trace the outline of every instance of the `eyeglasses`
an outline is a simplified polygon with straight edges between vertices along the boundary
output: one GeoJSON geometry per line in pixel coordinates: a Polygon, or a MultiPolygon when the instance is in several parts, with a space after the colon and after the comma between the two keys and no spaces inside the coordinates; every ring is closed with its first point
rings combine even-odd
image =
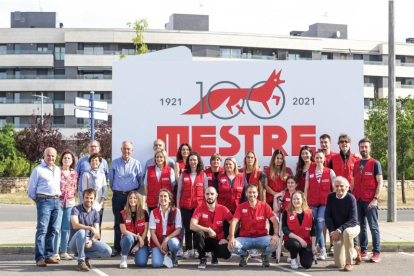
{"type": "Polygon", "coordinates": [[[345,140],[341,140],[340,139],[339,144],[345,143],[349,143],[349,142],[345,140]]]}

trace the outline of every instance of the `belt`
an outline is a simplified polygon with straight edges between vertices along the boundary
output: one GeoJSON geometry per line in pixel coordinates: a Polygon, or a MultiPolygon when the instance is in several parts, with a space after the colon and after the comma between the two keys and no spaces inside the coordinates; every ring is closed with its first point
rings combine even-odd
{"type": "Polygon", "coordinates": [[[114,193],[120,194],[127,195],[132,191],[119,191],[113,190],[113,194],[114,193]]]}
{"type": "Polygon", "coordinates": [[[41,194],[37,194],[35,195],[39,198],[55,199],[59,199],[59,196],[55,195],[57,196],[50,196],[41,194]]]}

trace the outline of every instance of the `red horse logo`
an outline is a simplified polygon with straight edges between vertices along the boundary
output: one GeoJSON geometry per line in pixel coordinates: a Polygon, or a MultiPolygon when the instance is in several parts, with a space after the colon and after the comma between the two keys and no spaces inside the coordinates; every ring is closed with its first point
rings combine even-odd
{"type": "MultiPolygon", "coordinates": [[[[247,100],[247,96],[250,88],[220,88],[214,90],[210,92],[209,99],[209,105],[211,110],[214,111],[218,108],[228,99],[226,106],[230,113],[233,114],[232,106],[235,106],[241,113],[246,114],[242,109],[238,103],[241,100],[247,100]]],[[[262,85],[252,90],[248,100],[261,103],[269,114],[271,113],[269,107],[267,103],[270,99],[275,99],[276,105],[279,105],[280,97],[278,96],[272,95],[275,88],[280,84],[285,83],[285,80],[280,80],[281,70],[276,74],[276,70],[274,70],[266,82],[262,85]]],[[[193,115],[200,114],[201,110],[200,101],[193,107],[182,115],[193,115]]],[[[203,98],[203,107],[207,106],[206,103],[207,94],[203,98]]],[[[203,114],[206,114],[210,112],[208,108],[203,108],[203,114]]]]}

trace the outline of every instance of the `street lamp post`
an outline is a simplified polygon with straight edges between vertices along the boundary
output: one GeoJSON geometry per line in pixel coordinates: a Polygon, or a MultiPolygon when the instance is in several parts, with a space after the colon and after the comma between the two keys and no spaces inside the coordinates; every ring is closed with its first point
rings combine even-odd
{"type": "Polygon", "coordinates": [[[31,95],[33,96],[41,99],[41,121],[43,124],[43,105],[44,99],[49,99],[49,97],[45,96],[43,96],[43,92],[42,91],[40,96],[38,95],[31,95]]]}

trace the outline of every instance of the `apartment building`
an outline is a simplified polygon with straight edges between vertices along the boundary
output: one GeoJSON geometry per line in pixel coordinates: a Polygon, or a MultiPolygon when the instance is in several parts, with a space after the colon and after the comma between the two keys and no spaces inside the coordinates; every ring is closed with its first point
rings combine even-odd
{"type": "MultiPolygon", "coordinates": [[[[113,29],[63,28],[63,23],[57,24],[55,12],[11,12],[10,28],[0,29],[0,128],[7,122],[14,123],[17,129],[27,127],[32,114],[40,115],[40,94],[45,95],[43,112],[53,116],[53,124],[61,129],[64,136],[68,137],[82,128],[90,126],[88,119],[75,119],[73,102],[75,97],[90,98],[90,91],[95,91],[95,99],[108,102],[109,114],[112,106],[112,62],[119,59],[120,54],[130,54],[134,52],[134,46],[131,41],[136,33],[131,29],[113,29]]],[[[177,46],[185,46],[190,49],[195,60],[264,60],[357,60],[364,60],[364,102],[366,107],[370,106],[375,98],[388,97],[388,42],[349,40],[346,25],[318,23],[309,26],[309,31],[293,31],[288,35],[269,35],[209,32],[209,15],[194,15],[172,14],[164,30],[150,30],[145,33],[145,42],[151,52],[177,46]]],[[[414,39],[407,38],[407,43],[396,43],[396,95],[403,97],[414,94],[414,39]]]]}

